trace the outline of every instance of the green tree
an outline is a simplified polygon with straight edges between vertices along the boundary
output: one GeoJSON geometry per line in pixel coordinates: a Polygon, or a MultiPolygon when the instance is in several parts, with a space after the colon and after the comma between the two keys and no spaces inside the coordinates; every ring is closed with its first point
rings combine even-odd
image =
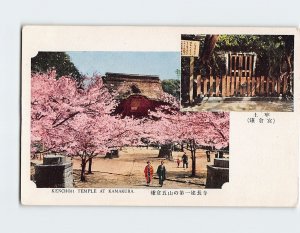
{"type": "Polygon", "coordinates": [[[76,67],[71,61],[69,55],[64,52],[38,52],[38,53],[35,57],[31,58],[31,70],[33,73],[42,72],[46,72],[50,69],[55,69],[57,74],[57,77],[66,76],[70,76],[74,77],[76,81],[80,82],[82,78],[82,76],[79,71],[76,67]]]}
{"type": "Polygon", "coordinates": [[[283,73],[287,72],[288,73],[292,72],[294,64],[293,65],[294,43],[294,36],[290,35],[220,35],[217,42],[212,58],[213,62],[217,69],[222,67],[221,64],[217,57],[223,52],[255,52],[257,55],[256,73],[260,75],[266,75],[273,76],[277,77],[283,73]]]}
{"type": "Polygon", "coordinates": [[[175,97],[179,100],[180,96],[180,80],[174,79],[167,79],[169,80],[164,80],[162,81],[162,85],[163,91],[174,96],[175,97]]]}

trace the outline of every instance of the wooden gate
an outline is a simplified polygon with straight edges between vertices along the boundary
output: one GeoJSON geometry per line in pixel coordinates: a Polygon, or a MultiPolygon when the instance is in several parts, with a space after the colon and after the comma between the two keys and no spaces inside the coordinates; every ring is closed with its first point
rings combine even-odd
{"type": "Polygon", "coordinates": [[[277,78],[271,78],[267,76],[259,76],[255,74],[256,54],[254,53],[225,53],[226,67],[226,71],[224,75],[215,75],[209,74],[205,75],[195,72],[194,65],[195,61],[195,57],[190,57],[190,73],[188,82],[184,82],[189,84],[187,88],[185,88],[188,92],[189,102],[193,103],[197,97],[209,97],[213,96],[220,97],[248,97],[271,96],[287,95],[288,89],[289,75],[285,74],[277,78]]]}

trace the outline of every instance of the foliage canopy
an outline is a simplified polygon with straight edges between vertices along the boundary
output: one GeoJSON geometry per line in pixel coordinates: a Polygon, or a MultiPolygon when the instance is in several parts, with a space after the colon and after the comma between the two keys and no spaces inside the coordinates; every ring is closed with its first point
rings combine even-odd
{"type": "Polygon", "coordinates": [[[56,70],[56,77],[69,76],[73,77],[77,82],[81,81],[82,77],[82,76],[79,71],[70,59],[70,56],[64,52],[39,52],[36,56],[31,59],[31,72],[36,73],[43,73],[48,72],[50,68],[51,69],[56,70]]]}
{"type": "MultiPolygon", "coordinates": [[[[241,52],[246,53],[253,52],[257,54],[256,73],[260,75],[278,76],[285,72],[289,73],[293,71],[294,61],[293,63],[294,53],[294,35],[220,35],[217,42],[210,62],[213,67],[218,71],[222,71],[224,68],[224,62],[221,58],[220,54],[221,55],[227,52],[241,52]]],[[[202,42],[202,51],[204,46],[202,42]]],[[[205,36],[203,34],[203,39],[205,36]]]]}

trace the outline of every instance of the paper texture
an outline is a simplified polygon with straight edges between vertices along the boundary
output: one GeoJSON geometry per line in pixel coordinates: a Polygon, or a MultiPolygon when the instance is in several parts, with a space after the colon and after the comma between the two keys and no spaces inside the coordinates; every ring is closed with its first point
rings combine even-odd
{"type": "MultiPolygon", "coordinates": [[[[21,202],[25,205],[104,205],[139,206],[240,206],[263,207],[295,207],[298,201],[299,119],[299,31],[295,28],[269,28],[183,27],[41,26],[24,26],[22,30],[22,120],[21,151],[21,202]],[[57,66],[55,74],[41,70],[33,72],[33,58],[51,52],[55,54],[62,52],[67,55],[83,75],[94,78],[83,83],[82,92],[99,76],[107,91],[101,94],[104,99],[106,94],[116,92],[112,99],[117,99],[118,107],[114,107],[115,115],[105,115],[106,122],[117,122],[104,125],[106,130],[94,131],[98,141],[92,136],[98,151],[102,141],[101,152],[93,159],[92,174],[85,174],[85,182],[80,180],[83,149],[69,149],[79,147],[79,140],[89,140],[80,127],[91,126],[92,120],[80,104],[74,107],[74,103],[85,103],[83,98],[94,98],[76,92],[79,97],[71,104],[63,101],[56,108],[71,108],[61,113],[68,114],[75,109],[85,113],[72,116],[70,121],[58,123],[53,121],[43,121],[43,117],[33,119],[34,114],[51,105],[37,106],[48,92],[48,99],[54,99],[49,89],[53,87],[53,93],[61,93],[52,86],[57,82],[51,75],[58,75],[57,66]],[[263,76],[258,74],[259,67],[270,66],[269,60],[263,60],[258,52],[235,49],[223,51],[222,47],[230,35],[241,35],[236,40],[247,41],[247,35],[261,37],[265,47],[276,54],[277,49],[289,49],[279,34],[292,41],[291,55],[292,69],[285,73],[288,61],[277,69],[283,76],[277,81],[275,71],[263,76]],[[222,74],[214,70],[212,63],[206,64],[203,48],[207,49],[207,62],[215,55],[227,72],[222,74]],[[157,106],[167,106],[170,112],[174,110],[174,101],[180,105],[173,115],[181,119],[171,124],[168,115],[162,110],[158,110],[157,106]],[[164,86],[170,78],[178,81],[178,93],[167,95],[164,86]],[[63,180],[58,186],[42,187],[43,182],[52,182],[59,169],[63,180]],[[213,37],[208,43],[205,35],[220,35],[213,50],[209,51],[209,45],[203,47],[205,43],[214,44],[213,37]],[[131,131],[123,137],[114,133],[121,129],[123,122],[131,131]],[[148,160],[153,168],[151,183],[147,186],[148,160]],[[47,89],[39,89],[42,78],[52,80],[47,89]],[[61,132],[73,139],[62,146],[61,132]],[[166,180],[162,179],[160,166],[162,160],[166,169],[166,180]],[[184,167],[184,151],[188,157],[188,168],[184,167]],[[49,127],[55,132],[52,136],[45,135],[49,127]],[[229,60],[234,53],[241,60],[229,60]],[[77,141],[74,135],[75,130],[82,138],[77,141]],[[193,36],[194,41],[189,48],[187,43],[193,36]],[[194,160],[197,172],[192,176],[194,160]],[[149,120],[152,116],[162,120],[149,120]],[[170,123],[168,130],[162,130],[170,123]],[[141,118],[145,127],[140,126],[141,118]],[[197,151],[193,156],[192,147],[197,151]],[[119,113],[122,117],[114,119],[119,113]],[[50,167],[58,165],[54,170],[50,167]],[[86,120],[86,126],[81,124],[86,120]],[[164,180],[161,188],[160,181],[164,180]]],[[[60,92],[70,96],[72,81],[69,89],[61,88],[60,92]]],[[[90,109],[100,111],[101,106],[90,109]]],[[[87,160],[85,172],[89,169],[87,160]]],[[[55,113],[56,109],[48,110],[55,113]]],[[[235,42],[229,41],[229,46],[235,42]]]]}

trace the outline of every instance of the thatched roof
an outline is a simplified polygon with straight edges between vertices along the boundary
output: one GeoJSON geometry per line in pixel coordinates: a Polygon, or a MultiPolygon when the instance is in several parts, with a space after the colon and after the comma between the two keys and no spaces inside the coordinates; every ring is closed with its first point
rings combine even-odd
{"type": "Polygon", "coordinates": [[[106,86],[110,91],[116,91],[118,94],[117,99],[125,99],[132,95],[139,95],[144,96],[152,100],[160,100],[163,93],[162,86],[158,76],[146,75],[129,74],[119,73],[106,73],[103,79],[106,86]]]}

